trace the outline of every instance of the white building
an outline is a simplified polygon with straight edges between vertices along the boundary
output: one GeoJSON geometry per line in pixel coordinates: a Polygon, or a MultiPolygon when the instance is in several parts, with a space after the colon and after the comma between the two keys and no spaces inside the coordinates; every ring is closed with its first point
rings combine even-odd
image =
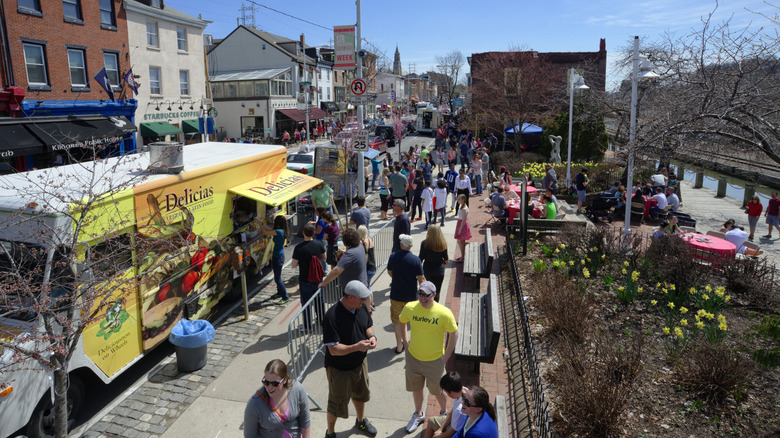
{"type": "Polygon", "coordinates": [[[376,101],[376,105],[386,105],[389,107],[396,102],[403,102],[405,98],[404,81],[403,77],[392,73],[382,72],[377,72],[376,77],[376,90],[377,96],[376,101]]]}
{"type": "Polygon", "coordinates": [[[203,33],[209,21],[194,17],[167,6],[161,0],[123,0],[127,14],[128,37],[133,74],[138,75],[138,107],[135,119],[140,128],[137,140],[138,146],[160,140],[183,141],[201,141],[198,132],[198,120],[205,105],[206,93],[206,74],[204,58],[203,33]]]}
{"type": "Polygon", "coordinates": [[[306,124],[305,104],[297,99],[308,94],[310,132],[327,114],[319,108],[321,96],[320,77],[332,77],[323,70],[319,70],[316,58],[303,55],[304,39],[294,40],[240,25],[226,37],[215,44],[208,54],[208,60],[214,105],[219,114],[216,120],[217,129],[232,138],[261,136],[280,139],[284,131],[292,132],[306,124]],[[304,94],[305,87],[302,82],[310,82],[310,93],[304,94]]]}

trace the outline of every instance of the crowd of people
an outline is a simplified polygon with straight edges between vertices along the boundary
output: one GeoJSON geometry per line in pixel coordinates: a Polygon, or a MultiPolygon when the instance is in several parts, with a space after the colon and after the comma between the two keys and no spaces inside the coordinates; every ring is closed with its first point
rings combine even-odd
{"type": "MultiPolygon", "coordinates": [[[[431,152],[410,150],[407,161],[390,162],[386,156],[382,167],[378,193],[381,203],[379,220],[394,217],[391,255],[387,261],[387,274],[390,278],[389,311],[395,337],[394,355],[404,354],[406,391],[411,394],[414,410],[405,430],[410,433],[425,425],[423,436],[497,437],[495,414],[486,391],[480,387],[465,388],[458,373],[445,371],[445,365],[453,354],[458,337],[458,326],[452,311],[439,301],[446,270],[451,260],[462,261],[466,243],[473,235],[468,219],[470,197],[481,192],[490,183],[475,176],[489,160],[487,151],[475,150],[460,169],[458,157],[451,163],[443,147],[431,152]],[[448,214],[455,214],[454,236],[458,243],[459,257],[452,260],[443,229],[448,214]],[[437,399],[440,415],[425,419],[424,388],[437,399]],[[412,234],[412,222],[424,221],[424,237],[417,252],[412,234]],[[448,398],[455,401],[448,411],[448,398]]],[[[312,190],[312,200],[318,216],[302,228],[304,240],[293,248],[291,266],[298,269],[301,304],[308,302],[318,290],[337,280],[343,297],[326,311],[316,305],[304,312],[304,330],[314,324],[313,311],[322,327],[328,390],[326,438],[334,438],[336,419],[348,417],[348,404],[353,404],[356,415],[354,430],[368,436],[376,436],[377,430],[363,413],[370,398],[367,352],[378,347],[372,319],[376,311],[371,284],[377,264],[370,232],[371,213],[362,197],[356,199],[357,205],[341,229],[333,204],[332,192],[326,184],[312,190]]],[[[250,400],[245,411],[245,436],[309,438],[311,422],[304,388],[290,378],[282,361],[273,360],[266,368],[261,387],[250,400]]],[[[276,255],[277,239],[282,243],[285,233],[281,222],[263,231],[274,238],[274,266],[284,262],[284,254],[276,255]]],[[[277,298],[286,303],[287,292],[279,281],[277,298]]],[[[512,179],[504,169],[502,178],[512,179]]]]}

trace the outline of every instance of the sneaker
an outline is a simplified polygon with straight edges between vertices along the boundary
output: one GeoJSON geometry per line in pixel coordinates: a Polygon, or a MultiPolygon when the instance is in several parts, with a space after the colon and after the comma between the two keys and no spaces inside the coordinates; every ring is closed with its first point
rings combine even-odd
{"type": "Polygon", "coordinates": [[[336,436],[337,436],[335,432],[331,433],[326,432],[325,437],[326,438],[336,438],[336,436]]]}
{"type": "Polygon", "coordinates": [[[425,415],[420,416],[417,412],[414,412],[412,416],[405,429],[407,433],[411,433],[415,431],[425,420],[425,415]]]}
{"type": "Polygon", "coordinates": [[[275,298],[277,299],[277,303],[280,304],[286,304],[290,301],[289,297],[282,297],[277,295],[275,298]]]}
{"type": "Polygon", "coordinates": [[[377,431],[375,427],[370,423],[368,419],[364,417],[362,421],[358,422],[356,418],[355,427],[359,431],[368,436],[373,437],[377,436],[377,431]]]}
{"type": "Polygon", "coordinates": [[[764,238],[770,238],[770,240],[772,236],[773,235],[770,234],[762,236],[764,238]]]}
{"type": "Polygon", "coordinates": [[[455,212],[455,209],[453,208],[449,211],[451,212],[455,212]]]}

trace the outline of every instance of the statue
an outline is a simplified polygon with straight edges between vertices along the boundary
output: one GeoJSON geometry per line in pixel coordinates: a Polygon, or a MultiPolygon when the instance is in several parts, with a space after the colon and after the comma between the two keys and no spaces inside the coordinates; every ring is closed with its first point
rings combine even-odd
{"type": "Polygon", "coordinates": [[[560,144],[562,140],[562,136],[553,136],[549,136],[549,140],[552,146],[550,161],[555,164],[561,164],[560,149],[560,144]]]}

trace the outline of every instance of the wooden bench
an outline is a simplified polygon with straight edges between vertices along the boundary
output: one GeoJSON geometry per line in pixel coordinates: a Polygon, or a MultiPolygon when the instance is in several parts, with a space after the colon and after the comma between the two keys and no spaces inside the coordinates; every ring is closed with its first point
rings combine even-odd
{"type": "Polygon", "coordinates": [[[565,226],[570,225],[586,227],[586,222],[582,221],[570,221],[562,219],[537,219],[529,218],[528,223],[527,230],[529,234],[534,233],[538,233],[541,235],[547,235],[556,234],[565,226]]]}
{"type": "Polygon", "coordinates": [[[464,265],[463,272],[466,277],[475,278],[475,290],[479,291],[479,282],[481,278],[488,278],[492,269],[492,265],[494,256],[494,252],[492,242],[492,232],[487,228],[483,243],[475,242],[468,242],[463,260],[464,265]]]}
{"type": "Polygon", "coordinates": [[[494,408],[496,416],[496,421],[498,433],[498,438],[509,438],[509,423],[506,399],[505,397],[500,395],[496,395],[495,399],[494,408]]]}
{"type": "Polygon", "coordinates": [[[486,294],[472,293],[462,293],[460,299],[458,330],[458,337],[455,350],[457,356],[475,361],[475,367],[478,372],[479,363],[493,363],[495,358],[501,333],[500,328],[500,320],[498,296],[498,280],[496,274],[490,274],[487,286],[486,294]]]}

